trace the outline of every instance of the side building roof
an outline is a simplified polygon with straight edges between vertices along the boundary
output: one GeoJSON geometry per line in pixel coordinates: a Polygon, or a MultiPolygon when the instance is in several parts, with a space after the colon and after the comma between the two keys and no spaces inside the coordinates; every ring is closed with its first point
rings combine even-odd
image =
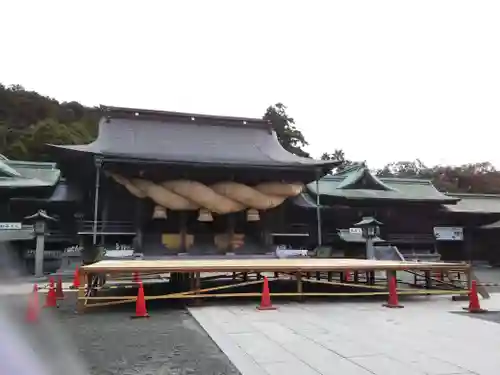
{"type": "Polygon", "coordinates": [[[460,198],[449,196],[438,191],[431,181],[415,179],[387,178],[379,178],[373,175],[369,169],[364,165],[356,165],[337,174],[326,176],[319,181],[319,192],[315,183],[307,184],[307,192],[315,197],[318,193],[321,198],[349,201],[375,200],[378,201],[392,201],[446,204],[455,204],[460,198]]]}
{"type": "Polygon", "coordinates": [[[445,205],[447,211],[460,213],[481,214],[500,214],[500,195],[492,194],[483,194],[461,193],[448,193],[449,196],[460,199],[456,205],[445,205]]]}
{"type": "Polygon", "coordinates": [[[2,159],[0,162],[0,188],[25,188],[48,187],[53,187],[60,181],[61,173],[55,163],[23,161],[15,161],[6,159],[2,159]]]}
{"type": "Polygon", "coordinates": [[[321,161],[297,156],[286,151],[281,145],[270,123],[261,119],[241,118],[123,108],[102,106],[103,116],[99,124],[98,137],[94,142],[86,145],[48,145],[57,148],[84,154],[100,155],[109,160],[121,160],[162,162],[172,164],[191,164],[203,166],[220,166],[277,168],[299,170],[320,168],[325,174],[340,162],[334,161],[321,161]]]}
{"type": "MultiPolygon", "coordinates": [[[[9,199],[11,204],[15,204],[23,202],[38,203],[41,207],[45,208],[48,203],[76,203],[82,201],[82,194],[78,186],[67,184],[61,175],[61,171],[57,167],[56,163],[48,162],[16,161],[8,159],[4,157],[0,157],[0,189],[8,190],[10,192],[16,192],[16,194],[9,194],[9,199]]],[[[13,206],[15,210],[19,206],[13,206]]]]}

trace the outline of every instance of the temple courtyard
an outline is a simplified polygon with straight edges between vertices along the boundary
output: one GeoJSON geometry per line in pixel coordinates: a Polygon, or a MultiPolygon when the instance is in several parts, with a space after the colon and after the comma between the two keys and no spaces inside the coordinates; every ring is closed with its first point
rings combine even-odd
{"type": "MultiPolygon", "coordinates": [[[[489,312],[481,315],[465,313],[462,309],[468,302],[454,302],[444,296],[402,298],[403,309],[390,309],[382,307],[383,299],[350,298],[335,300],[311,299],[301,303],[290,300],[275,300],[276,311],[256,311],[256,301],[209,301],[198,306],[186,307],[179,303],[157,301],[148,303],[150,319],[131,319],[135,306],[113,306],[79,315],[74,313],[75,294],[69,291],[58,309],[44,310],[40,322],[28,324],[24,321],[27,294],[32,286],[27,283],[22,285],[4,285],[0,290],[4,326],[7,319],[38,355],[55,370],[49,375],[72,369],[73,374],[109,375],[114,374],[160,375],[181,374],[219,375],[228,374],[257,375],[314,375],[322,374],[361,375],[401,375],[463,375],[467,374],[496,375],[500,372],[500,296],[498,287],[490,287],[491,298],[480,302],[489,312]]],[[[488,269],[476,271],[495,284],[498,270],[488,269]]],[[[31,354],[27,351],[18,357],[28,359],[31,354]]]]}

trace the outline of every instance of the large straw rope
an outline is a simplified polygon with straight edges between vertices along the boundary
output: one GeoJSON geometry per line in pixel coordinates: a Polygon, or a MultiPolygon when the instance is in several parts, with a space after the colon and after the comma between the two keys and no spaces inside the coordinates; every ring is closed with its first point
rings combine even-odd
{"type": "Polygon", "coordinates": [[[302,183],[289,183],[273,182],[263,183],[253,187],[232,181],[221,182],[208,186],[196,181],[186,180],[180,180],[166,181],[158,184],[142,179],[128,179],[113,173],[108,174],[118,183],[122,185],[132,194],[139,198],[149,197],[157,204],[171,210],[196,210],[202,208],[218,214],[224,214],[241,211],[247,209],[266,210],[279,206],[286,198],[296,196],[302,192],[303,187],[302,183]]]}

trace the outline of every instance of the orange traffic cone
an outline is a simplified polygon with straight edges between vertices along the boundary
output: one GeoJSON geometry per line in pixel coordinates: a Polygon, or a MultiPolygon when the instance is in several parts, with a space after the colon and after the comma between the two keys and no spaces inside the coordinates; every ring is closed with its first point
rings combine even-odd
{"type": "Polygon", "coordinates": [[[59,299],[63,299],[65,298],[62,286],[62,280],[61,276],[59,276],[57,281],[56,290],[56,298],[59,299]]]}
{"type": "Polygon", "coordinates": [[[468,308],[464,308],[464,310],[466,310],[471,313],[483,313],[488,311],[486,310],[481,308],[477,291],[477,281],[472,279],[472,283],[471,288],[469,294],[469,304],[468,308]]]}
{"type": "Polygon", "coordinates": [[[276,308],[272,305],[270,295],[268,278],[264,276],[263,287],[260,306],[257,307],[258,310],[275,310],[276,308]]]}
{"type": "Polygon", "coordinates": [[[131,318],[149,318],[149,315],[146,308],[145,296],[144,295],[144,290],[142,282],[140,282],[139,285],[138,294],[136,302],[136,314],[131,318]]]}
{"type": "Polygon", "coordinates": [[[437,275],[437,280],[441,282],[445,281],[444,280],[444,273],[443,271],[439,271],[437,275]]]}
{"type": "Polygon", "coordinates": [[[138,272],[134,272],[133,275],[133,282],[138,283],[142,282],[141,281],[140,277],[138,272]]]}
{"type": "Polygon", "coordinates": [[[55,290],[54,286],[54,282],[53,278],[50,278],[50,281],[49,290],[47,294],[45,303],[44,307],[57,307],[57,299],[55,290]]]}
{"type": "Polygon", "coordinates": [[[351,271],[349,270],[345,270],[344,276],[345,278],[345,282],[350,282],[351,280],[351,271]]]}
{"type": "Polygon", "coordinates": [[[389,285],[389,296],[387,304],[383,304],[384,307],[393,308],[403,308],[404,306],[399,304],[398,296],[397,291],[397,286],[396,279],[394,276],[390,278],[389,285]]]}
{"type": "Polygon", "coordinates": [[[26,321],[29,323],[33,323],[37,322],[39,318],[40,308],[39,302],[38,287],[36,283],[33,288],[33,291],[29,298],[28,305],[26,313],[26,321]]]}
{"type": "Polygon", "coordinates": [[[73,289],[78,289],[80,286],[80,280],[79,271],[79,267],[77,266],[74,273],[73,282],[70,288],[73,289]]]}

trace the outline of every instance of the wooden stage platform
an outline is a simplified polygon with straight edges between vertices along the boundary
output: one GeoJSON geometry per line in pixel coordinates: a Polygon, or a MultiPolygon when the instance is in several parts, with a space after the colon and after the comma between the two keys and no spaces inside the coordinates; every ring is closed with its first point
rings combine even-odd
{"type": "Polygon", "coordinates": [[[467,269],[469,265],[461,263],[442,263],[387,261],[343,258],[339,259],[329,258],[292,258],[284,259],[272,258],[270,259],[198,259],[164,260],[149,261],[145,260],[129,260],[125,261],[113,260],[102,261],[83,267],[84,271],[89,273],[100,272],[110,273],[133,272],[236,272],[266,271],[270,272],[301,271],[318,271],[369,270],[404,270],[408,269],[429,270],[436,269],[440,270],[457,269],[467,269]]]}
{"type": "Polygon", "coordinates": [[[253,289],[263,282],[263,275],[270,281],[271,296],[277,296],[302,298],[306,296],[339,296],[384,295],[388,294],[388,280],[393,277],[397,278],[399,284],[407,287],[398,289],[399,294],[467,294],[473,277],[470,265],[465,263],[441,263],[369,260],[362,259],[302,258],[232,259],[182,259],[149,261],[145,260],[106,260],[82,267],[80,274],[80,287],[78,295],[78,310],[83,312],[84,308],[135,302],[136,295],[117,296],[106,294],[106,283],[93,282],[104,275],[108,278],[130,277],[134,272],[145,278],[161,274],[172,288],[167,294],[155,295],[146,295],[146,300],[161,299],[194,299],[229,297],[260,297],[260,289],[253,289]],[[294,291],[274,291],[283,289],[273,286],[293,281],[294,291]],[[314,290],[312,284],[322,290],[314,290]],[[303,287],[308,284],[308,291],[303,287]],[[333,289],[324,291],[325,287],[333,289]]]}

